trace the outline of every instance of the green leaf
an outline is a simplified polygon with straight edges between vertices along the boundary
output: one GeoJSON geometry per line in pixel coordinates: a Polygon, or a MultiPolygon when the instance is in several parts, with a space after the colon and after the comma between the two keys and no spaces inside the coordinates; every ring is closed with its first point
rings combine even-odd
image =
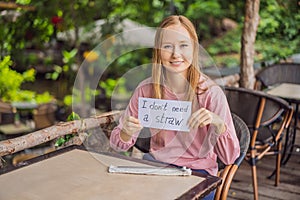
{"type": "Polygon", "coordinates": [[[81,119],[80,118],[80,116],[74,112],[73,112],[67,117],[67,121],[72,121],[81,119]]]}
{"type": "Polygon", "coordinates": [[[17,5],[18,4],[27,5],[31,3],[31,0],[16,0],[17,5]]]}
{"type": "Polygon", "coordinates": [[[66,141],[64,138],[65,137],[60,137],[62,138],[58,138],[55,143],[55,147],[58,147],[64,144],[66,141]]]}

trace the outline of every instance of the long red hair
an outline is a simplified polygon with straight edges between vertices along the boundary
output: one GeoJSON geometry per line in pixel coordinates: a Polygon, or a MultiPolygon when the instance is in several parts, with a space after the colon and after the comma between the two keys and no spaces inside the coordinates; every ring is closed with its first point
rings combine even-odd
{"type": "Polygon", "coordinates": [[[198,86],[200,75],[201,75],[199,67],[199,50],[198,37],[195,28],[193,24],[189,19],[184,16],[180,15],[173,15],[164,19],[159,26],[156,33],[155,38],[155,47],[154,45],[152,64],[153,62],[152,73],[153,89],[154,93],[152,97],[162,99],[164,95],[163,92],[163,81],[164,75],[163,71],[164,69],[162,65],[161,56],[161,51],[162,39],[163,29],[169,26],[174,25],[181,25],[188,31],[190,36],[193,43],[193,59],[191,65],[188,69],[187,80],[189,84],[187,96],[187,100],[191,101],[194,99],[198,86]]]}

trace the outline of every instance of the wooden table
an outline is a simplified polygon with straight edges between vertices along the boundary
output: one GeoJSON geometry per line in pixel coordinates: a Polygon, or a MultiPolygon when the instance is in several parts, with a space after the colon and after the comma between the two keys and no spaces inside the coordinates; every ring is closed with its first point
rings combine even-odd
{"type": "Polygon", "coordinates": [[[297,130],[298,116],[300,100],[300,85],[298,84],[284,83],[277,85],[266,91],[268,92],[266,93],[283,98],[291,104],[295,104],[295,109],[293,117],[294,121],[294,124],[291,131],[288,130],[286,135],[286,139],[282,159],[282,164],[286,164],[290,157],[293,152],[294,147],[298,145],[295,145],[296,132],[297,130]]]}
{"type": "Polygon", "coordinates": [[[217,177],[196,173],[190,176],[168,176],[146,175],[118,174],[108,173],[108,165],[115,165],[138,166],[146,166],[161,165],[152,162],[135,159],[117,154],[103,153],[94,153],[81,149],[74,148],[70,150],[64,150],[60,152],[53,152],[43,157],[36,158],[29,162],[25,163],[27,165],[18,168],[4,169],[0,170],[0,199],[10,200],[14,199],[31,200],[41,199],[45,200],[62,199],[66,200],[101,199],[165,199],[193,199],[204,196],[214,189],[221,183],[221,179],[217,177]]]}

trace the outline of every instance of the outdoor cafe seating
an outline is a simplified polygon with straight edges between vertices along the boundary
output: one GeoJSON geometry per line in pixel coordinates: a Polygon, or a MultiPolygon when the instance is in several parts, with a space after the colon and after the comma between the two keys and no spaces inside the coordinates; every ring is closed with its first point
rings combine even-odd
{"type": "Polygon", "coordinates": [[[285,140],[283,155],[282,164],[286,164],[294,152],[295,147],[297,147],[297,144],[295,144],[296,132],[299,128],[298,127],[299,114],[300,94],[300,63],[278,63],[263,68],[256,74],[256,78],[255,89],[258,90],[264,91],[274,96],[277,96],[286,100],[289,104],[293,106],[294,110],[293,122],[291,124],[287,132],[285,140]]]}
{"type": "Polygon", "coordinates": [[[262,90],[273,86],[277,84],[284,83],[289,83],[300,84],[300,64],[298,63],[277,63],[279,64],[275,64],[265,67],[264,67],[256,74],[256,78],[255,89],[260,90],[262,90]]]}
{"type": "MultiPolygon", "coordinates": [[[[292,115],[292,107],[283,99],[269,95],[263,92],[249,89],[232,87],[225,87],[225,92],[231,111],[232,112],[240,117],[247,125],[251,134],[251,139],[249,149],[245,159],[247,160],[251,167],[254,199],[258,199],[257,169],[256,168],[257,162],[261,160],[264,156],[271,155],[276,155],[275,172],[275,186],[279,185],[280,175],[282,142],[282,138],[290,123],[292,115]]],[[[269,174],[273,174],[271,170],[269,174]]]]}

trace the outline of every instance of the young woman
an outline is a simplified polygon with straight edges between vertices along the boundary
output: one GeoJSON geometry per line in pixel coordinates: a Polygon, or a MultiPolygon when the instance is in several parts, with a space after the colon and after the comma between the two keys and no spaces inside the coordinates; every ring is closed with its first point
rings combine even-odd
{"type": "Polygon", "coordinates": [[[232,164],[239,155],[239,142],[236,135],[227,101],[222,89],[210,79],[199,71],[199,47],[197,35],[194,27],[190,20],[183,16],[174,16],[168,17],[162,21],[156,33],[155,42],[155,46],[153,52],[152,77],[142,81],[136,89],[123,116],[120,119],[119,124],[112,132],[110,139],[111,146],[115,149],[121,151],[125,151],[134,145],[140,131],[143,128],[138,119],[138,97],[144,97],[171,100],[192,101],[192,113],[188,121],[190,132],[156,129],[150,129],[151,133],[150,154],[157,160],[162,162],[169,163],[179,166],[185,166],[189,168],[213,175],[216,175],[218,170],[217,157],[226,164],[232,164]]]}

